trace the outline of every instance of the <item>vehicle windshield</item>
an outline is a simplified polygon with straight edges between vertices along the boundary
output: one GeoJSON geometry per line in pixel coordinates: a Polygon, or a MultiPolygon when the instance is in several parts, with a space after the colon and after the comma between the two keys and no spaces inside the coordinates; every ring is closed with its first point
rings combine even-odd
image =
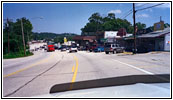
{"type": "Polygon", "coordinates": [[[76,46],[71,46],[71,48],[76,48],[76,46]]]}
{"type": "Polygon", "coordinates": [[[111,47],[111,45],[105,45],[105,47],[111,47]]]}
{"type": "Polygon", "coordinates": [[[171,12],[172,2],[166,1],[161,1],[156,3],[147,1],[143,2],[131,1],[124,2],[112,1],[99,1],[95,2],[87,1],[82,2],[78,1],[73,2],[69,1],[63,2],[58,1],[52,2],[47,1],[33,2],[35,1],[25,2],[20,1],[16,2],[8,1],[2,1],[2,9],[3,9],[1,25],[3,25],[2,36],[2,56],[3,62],[1,67],[2,89],[2,97],[9,99],[17,97],[26,98],[31,98],[37,96],[43,98],[47,96],[46,94],[55,98],[59,96],[80,97],[106,97],[110,98],[120,96],[120,98],[131,98],[135,97],[140,98],[146,97],[151,98],[158,98],[160,97],[167,98],[171,97],[171,91],[170,80],[172,66],[171,62],[172,58],[171,49],[172,43],[170,35],[170,29],[172,33],[171,12]]]}

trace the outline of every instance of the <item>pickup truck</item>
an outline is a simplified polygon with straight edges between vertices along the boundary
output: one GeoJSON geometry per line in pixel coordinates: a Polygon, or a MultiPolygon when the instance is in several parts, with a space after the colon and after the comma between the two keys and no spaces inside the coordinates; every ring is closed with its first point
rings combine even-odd
{"type": "Polygon", "coordinates": [[[113,54],[116,53],[120,53],[124,52],[124,47],[120,47],[119,44],[118,44],[109,43],[105,44],[105,53],[108,54],[110,53],[108,52],[112,52],[113,54]]]}

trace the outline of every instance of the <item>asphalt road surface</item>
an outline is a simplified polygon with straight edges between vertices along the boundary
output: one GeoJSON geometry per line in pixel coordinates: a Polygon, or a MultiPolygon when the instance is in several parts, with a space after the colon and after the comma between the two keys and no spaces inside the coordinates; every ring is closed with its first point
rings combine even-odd
{"type": "Polygon", "coordinates": [[[81,81],[101,79],[123,76],[134,75],[145,75],[166,74],[170,74],[170,52],[147,53],[143,54],[132,55],[126,54],[105,54],[104,52],[100,53],[96,53],[83,51],[80,51],[76,53],[72,53],[57,51],[53,52],[37,51],[33,56],[21,58],[13,59],[3,59],[3,97],[26,97],[42,95],[47,94],[50,92],[51,87],[57,84],[68,83],[72,83],[81,81]]]}

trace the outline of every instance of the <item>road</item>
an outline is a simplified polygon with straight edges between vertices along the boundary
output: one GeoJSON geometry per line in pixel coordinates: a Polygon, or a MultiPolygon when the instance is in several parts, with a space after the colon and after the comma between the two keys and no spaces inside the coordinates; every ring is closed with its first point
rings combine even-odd
{"type": "Polygon", "coordinates": [[[57,84],[68,83],[72,83],[81,81],[101,79],[109,78],[114,77],[134,75],[145,75],[166,74],[170,74],[170,52],[152,53],[139,54],[135,55],[121,54],[110,54],[106,55],[104,52],[100,53],[95,53],[83,51],[80,51],[76,53],[61,52],[59,51],[51,52],[37,51],[33,56],[21,58],[13,59],[3,59],[3,96],[8,97],[27,97],[40,95],[47,94],[50,92],[51,87],[57,84]]]}

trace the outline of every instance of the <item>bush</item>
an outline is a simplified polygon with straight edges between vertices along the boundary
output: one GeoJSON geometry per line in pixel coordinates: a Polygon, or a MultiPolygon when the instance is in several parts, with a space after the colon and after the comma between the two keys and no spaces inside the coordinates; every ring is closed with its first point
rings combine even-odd
{"type": "Polygon", "coordinates": [[[3,56],[4,59],[16,58],[30,56],[34,54],[28,51],[26,53],[26,56],[24,56],[24,52],[14,52],[8,53],[4,55],[3,56]]]}

